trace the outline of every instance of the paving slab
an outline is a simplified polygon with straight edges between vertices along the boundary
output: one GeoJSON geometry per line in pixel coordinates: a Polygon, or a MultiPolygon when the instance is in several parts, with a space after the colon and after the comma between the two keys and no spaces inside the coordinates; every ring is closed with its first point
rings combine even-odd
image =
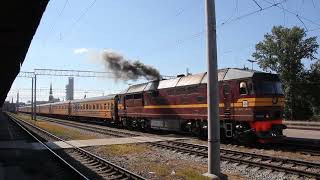
{"type": "MultiPolygon", "coordinates": [[[[67,143],[66,143],[62,141],[48,142],[47,145],[55,149],[62,149],[73,148],[72,146],[68,144],[69,143],[75,146],[80,147],[97,146],[108,145],[123,144],[144,143],[150,142],[169,141],[178,140],[187,139],[185,138],[163,137],[153,137],[141,136],[137,136],[135,137],[116,138],[98,139],[78,140],[74,140],[66,141],[67,143]]],[[[33,148],[39,150],[43,149],[43,146],[38,143],[32,143],[33,148]]]]}
{"type": "Polygon", "coordinates": [[[320,140],[320,131],[318,130],[309,130],[293,129],[285,129],[284,131],[284,135],[288,137],[297,138],[309,139],[320,140]]]}
{"type": "Polygon", "coordinates": [[[22,180],[57,179],[75,179],[73,174],[54,158],[51,154],[46,151],[42,151],[34,150],[32,145],[35,141],[26,133],[19,127],[10,120],[4,113],[0,112],[0,180],[22,180]]]}

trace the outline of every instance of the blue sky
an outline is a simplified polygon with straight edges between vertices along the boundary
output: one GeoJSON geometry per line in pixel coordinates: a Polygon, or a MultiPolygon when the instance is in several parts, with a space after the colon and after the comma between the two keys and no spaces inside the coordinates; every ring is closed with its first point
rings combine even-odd
{"type": "MultiPolygon", "coordinates": [[[[139,60],[144,63],[156,67],[164,75],[174,75],[185,73],[187,67],[192,74],[206,71],[205,26],[204,0],[96,0],[94,4],[92,0],[50,0],[30,47],[22,67],[22,71],[32,71],[36,68],[67,69],[98,71],[104,71],[104,65],[89,60],[88,53],[74,53],[80,49],[98,50],[105,49],[110,49],[120,53],[128,59],[139,60]]],[[[275,7],[270,8],[246,17],[236,19],[243,15],[261,9],[251,0],[216,0],[218,59],[218,68],[252,66],[247,61],[253,52],[255,43],[263,39],[263,35],[271,30],[273,25],[283,25],[289,27],[295,26],[307,27],[309,36],[316,36],[320,34],[320,30],[314,30],[320,27],[320,2],[316,0],[288,0],[282,4],[284,8],[299,15],[302,22],[294,15],[275,7]],[[223,21],[228,23],[222,25],[223,21]]],[[[116,82],[112,79],[102,78],[75,78],[75,98],[82,98],[86,90],[88,97],[117,92],[136,82],[116,82]]],[[[67,77],[38,77],[39,100],[47,100],[49,86],[52,81],[54,91],[54,96],[63,99],[65,94],[64,89],[67,82],[67,77]]],[[[14,83],[7,99],[15,98],[16,93],[19,89],[21,101],[27,101],[30,97],[31,79],[17,78],[14,83]]],[[[270,6],[265,0],[256,0],[262,8],[270,6]]],[[[258,69],[257,64],[253,68],[258,69]]],[[[266,0],[273,3],[273,0],[266,0]]]]}

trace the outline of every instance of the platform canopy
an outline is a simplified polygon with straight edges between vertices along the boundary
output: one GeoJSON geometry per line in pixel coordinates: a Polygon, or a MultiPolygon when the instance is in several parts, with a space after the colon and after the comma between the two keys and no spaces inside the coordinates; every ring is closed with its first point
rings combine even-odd
{"type": "Polygon", "coordinates": [[[33,37],[36,31],[49,0],[5,0],[0,3],[0,15],[1,19],[0,28],[0,34],[1,38],[0,45],[1,49],[0,82],[0,105],[1,107],[13,82],[19,72],[33,37]]]}

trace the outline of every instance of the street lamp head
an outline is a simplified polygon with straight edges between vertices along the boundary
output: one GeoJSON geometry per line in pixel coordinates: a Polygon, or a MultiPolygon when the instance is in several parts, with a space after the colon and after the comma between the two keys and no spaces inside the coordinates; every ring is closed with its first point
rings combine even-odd
{"type": "Polygon", "coordinates": [[[258,62],[255,60],[247,59],[247,61],[252,62],[250,63],[258,62]]]}
{"type": "Polygon", "coordinates": [[[253,63],[258,61],[255,60],[247,59],[247,61],[251,62],[252,66],[252,71],[253,69],[253,63]]]}

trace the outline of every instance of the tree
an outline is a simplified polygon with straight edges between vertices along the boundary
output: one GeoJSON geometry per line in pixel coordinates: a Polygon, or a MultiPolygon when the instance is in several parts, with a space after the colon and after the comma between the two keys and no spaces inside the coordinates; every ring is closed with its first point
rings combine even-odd
{"type": "Polygon", "coordinates": [[[304,80],[304,99],[307,99],[308,103],[312,106],[311,107],[313,114],[318,115],[320,115],[320,71],[320,60],[316,60],[318,61],[311,65],[310,70],[305,71],[304,80]]]}
{"type": "Polygon", "coordinates": [[[256,49],[252,56],[253,56],[263,70],[270,71],[278,73],[282,82],[283,83],[286,101],[285,110],[286,116],[295,119],[301,119],[310,116],[310,112],[307,112],[306,102],[301,95],[299,88],[304,80],[304,66],[302,62],[303,59],[313,60],[316,59],[315,55],[319,46],[316,40],[316,37],[306,37],[306,33],[304,29],[297,27],[287,28],[280,26],[276,26],[272,28],[271,34],[267,33],[264,37],[265,39],[257,44],[256,45],[256,49]]]}

